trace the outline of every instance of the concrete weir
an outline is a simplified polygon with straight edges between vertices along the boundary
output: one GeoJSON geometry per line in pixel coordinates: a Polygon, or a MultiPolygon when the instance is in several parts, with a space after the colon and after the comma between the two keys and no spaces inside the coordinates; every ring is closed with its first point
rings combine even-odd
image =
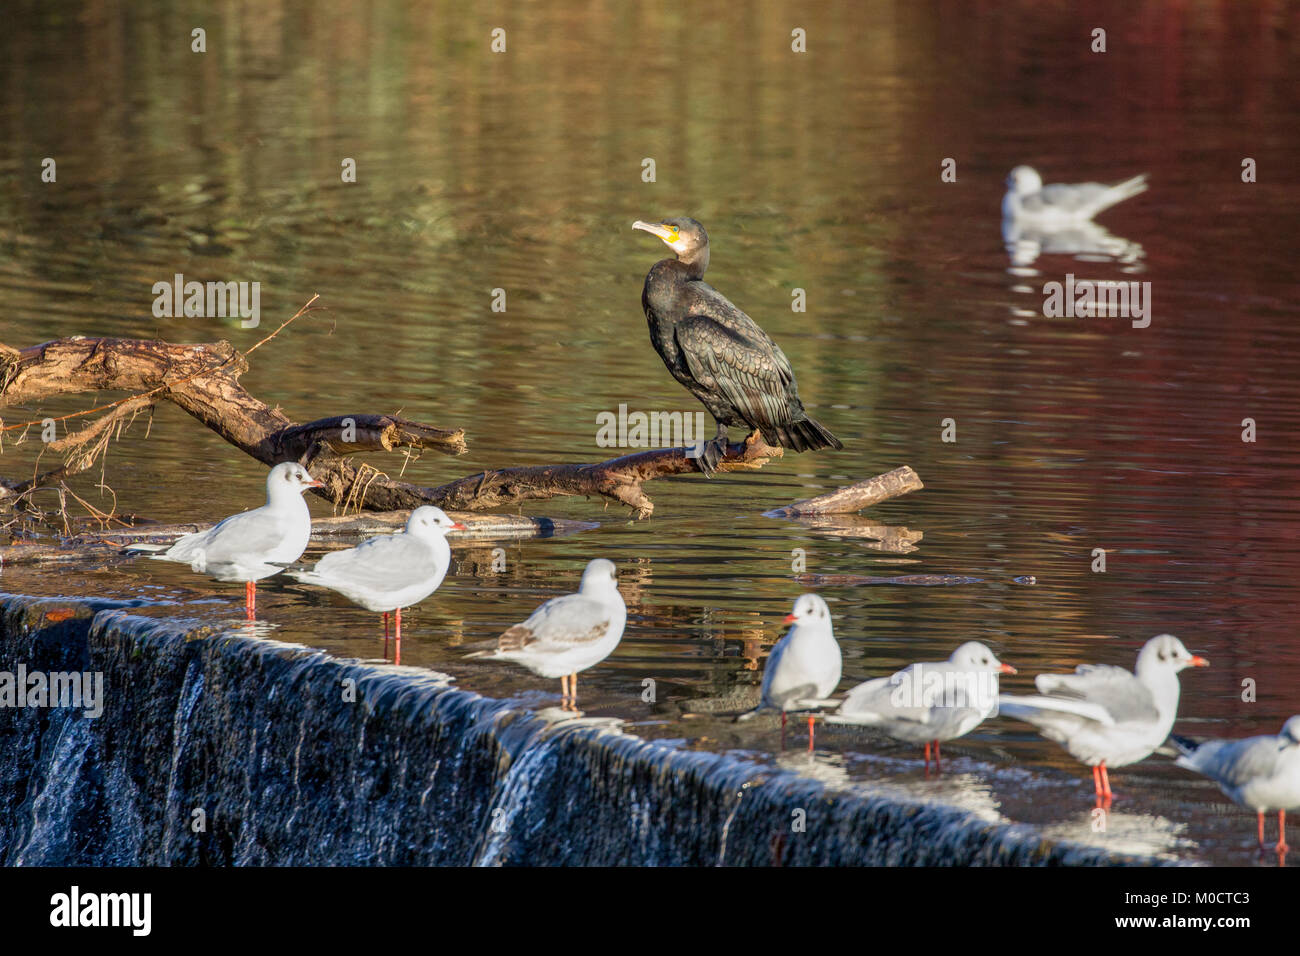
{"type": "Polygon", "coordinates": [[[683,750],[623,733],[608,721],[552,720],[457,688],[449,678],[429,671],[340,660],[322,652],[246,634],[133,615],[130,603],[2,596],[0,600],[0,672],[99,672],[104,676],[103,715],[91,719],[75,708],[0,706],[0,863],[7,865],[489,865],[519,864],[770,865],[1093,865],[1123,862],[1099,849],[1043,840],[1032,828],[991,823],[955,807],[832,788],[797,774],[719,754],[683,750]],[[806,812],[805,830],[792,832],[793,813],[806,812]]]}

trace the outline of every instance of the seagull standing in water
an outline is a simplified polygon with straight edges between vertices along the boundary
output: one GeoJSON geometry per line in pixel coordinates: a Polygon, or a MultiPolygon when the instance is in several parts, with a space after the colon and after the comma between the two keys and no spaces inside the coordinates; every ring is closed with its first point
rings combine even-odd
{"type": "Polygon", "coordinates": [[[478,652],[467,656],[514,661],[541,677],[561,679],[563,707],[576,710],[577,672],[590,668],[610,655],[620,642],[626,622],[626,606],[617,586],[617,570],[612,561],[596,558],[586,566],[578,592],[548,600],[534,611],[523,623],[514,625],[499,636],[496,650],[478,652]]]}
{"type": "Polygon", "coordinates": [[[1264,849],[1264,813],[1275,808],[1278,812],[1279,839],[1275,850],[1282,856],[1289,850],[1285,838],[1285,818],[1287,810],[1300,808],[1300,714],[1287,720],[1278,735],[1263,735],[1240,739],[1215,739],[1199,743],[1175,735],[1172,740],[1182,753],[1175,764],[1214,780],[1228,797],[1238,804],[1257,812],[1259,846],[1264,849]]]}
{"type": "MultiPolygon", "coordinates": [[[[766,709],[781,710],[783,732],[788,711],[822,707],[839,684],[842,674],[842,653],[833,633],[830,611],[824,599],[810,592],[799,597],[783,622],[791,627],[786,634],[773,648],[765,664],[760,705],[736,719],[746,721],[766,709]]],[[[808,714],[810,752],[814,746],[814,714],[808,714]]]]}
{"type": "Polygon", "coordinates": [[[925,764],[928,772],[932,744],[937,768],[940,760],[940,742],[957,738],[968,733],[998,708],[998,675],[1016,673],[1015,668],[1001,662],[985,644],[973,641],[962,644],[945,662],[912,664],[891,676],[867,681],[851,689],[835,715],[827,717],[827,722],[876,727],[895,739],[924,745],[925,764]]]}
{"type": "Polygon", "coordinates": [[[1044,185],[1038,172],[1028,165],[1021,165],[1012,170],[1006,181],[1008,190],[1003,199],[1002,210],[1004,222],[1011,220],[1021,225],[1053,230],[1086,222],[1109,207],[1143,192],[1148,188],[1146,173],[1113,185],[1094,183],[1044,185]]]}
{"type": "Polygon", "coordinates": [[[1062,745],[1073,757],[1092,767],[1097,800],[1108,804],[1112,797],[1107,768],[1129,765],[1146,758],[1167,740],[1175,720],[1180,693],[1179,673],[1187,667],[1208,667],[1207,659],[1190,653],[1178,638],[1164,633],[1147,641],[1138,656],[1136,674],[1112,665],[1080,665],[1072,675],[1039,675],[1035,682],[1041,695],[1020,697],[1002,695],[999,699],[1000,713],[1035,725],[1041,735],[1062,745]]]}
{"type": "Polygon", "coordinates": [[[452,530],[466,531],[466,526],[449,518],[441,509],[433,506],[421,506],[413,510],[402,532],[373,537],[353,548],[327,554],[309,571],[288,571],[289,576],[305,583],[320,585],[335,591],[369,611],[382,614],[387,643],[389,612],[395,612],[395,664],[400,664],[401,632],[401,610],[425,599],[440,586],[450,565],[451,554],[446,535],[452,530]]]}
{"type": "Polygon", "coordinates": [[[127,551],[151,552],[154,559],[187,564],[196,572],[208,574],[221,582],[245,582],[247,619],[255,618],[256,581],[277,574],[300,557],[305,550],[311,536],[311,515],[303,496],[306,489],[324,487],[296,462],[283,462],[271,468],[266,481],[267,505],[226,518],[208,530],[182,536],[171,547],[143,544],[131,545],[127,551]]]}

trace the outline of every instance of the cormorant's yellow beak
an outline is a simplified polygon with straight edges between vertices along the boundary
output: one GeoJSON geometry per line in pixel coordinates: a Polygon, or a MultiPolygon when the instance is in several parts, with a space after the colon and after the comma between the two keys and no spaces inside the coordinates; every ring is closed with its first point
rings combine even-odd
{"type": "Polygon", "coordinates": [[[678,227],[651,223],[638,220],[633,223],[633,228],[649,232],[658,237],[666,243],[670,245],[678,241],[680,237],[678,227]]]}

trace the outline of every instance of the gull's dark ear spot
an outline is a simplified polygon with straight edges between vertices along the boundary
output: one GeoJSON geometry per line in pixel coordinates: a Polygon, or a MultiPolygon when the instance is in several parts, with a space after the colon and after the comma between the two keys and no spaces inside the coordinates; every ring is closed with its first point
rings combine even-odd
{"type": "Polygon", "coordinates": [[[1168,656],[1165,651],[1166,650],[1161,649],[1158,653],[1158,659],[1163,662],[1167,660],[1168,656]]]}

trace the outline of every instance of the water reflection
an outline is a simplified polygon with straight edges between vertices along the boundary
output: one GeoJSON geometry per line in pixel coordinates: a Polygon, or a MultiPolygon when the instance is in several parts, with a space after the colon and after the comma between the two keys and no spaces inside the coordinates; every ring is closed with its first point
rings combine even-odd
{"type": "Polygon", "coordinates": [[[1030,269],[1042,255],[1068,255],[1085,262],[1113,262],[1122,266],[1121,272],[1132,273],[1143,271],[1142,261],[1146,253],[1140,243],[1113,235],[1105,228],[1093,222],[1079,222],[1057,229],[1048,229],[1005,218],[1002,224],[1002,235],[1012,267],[1008,272],[1017,276],[1030,276],[1039,274],[1030,269]]]}

